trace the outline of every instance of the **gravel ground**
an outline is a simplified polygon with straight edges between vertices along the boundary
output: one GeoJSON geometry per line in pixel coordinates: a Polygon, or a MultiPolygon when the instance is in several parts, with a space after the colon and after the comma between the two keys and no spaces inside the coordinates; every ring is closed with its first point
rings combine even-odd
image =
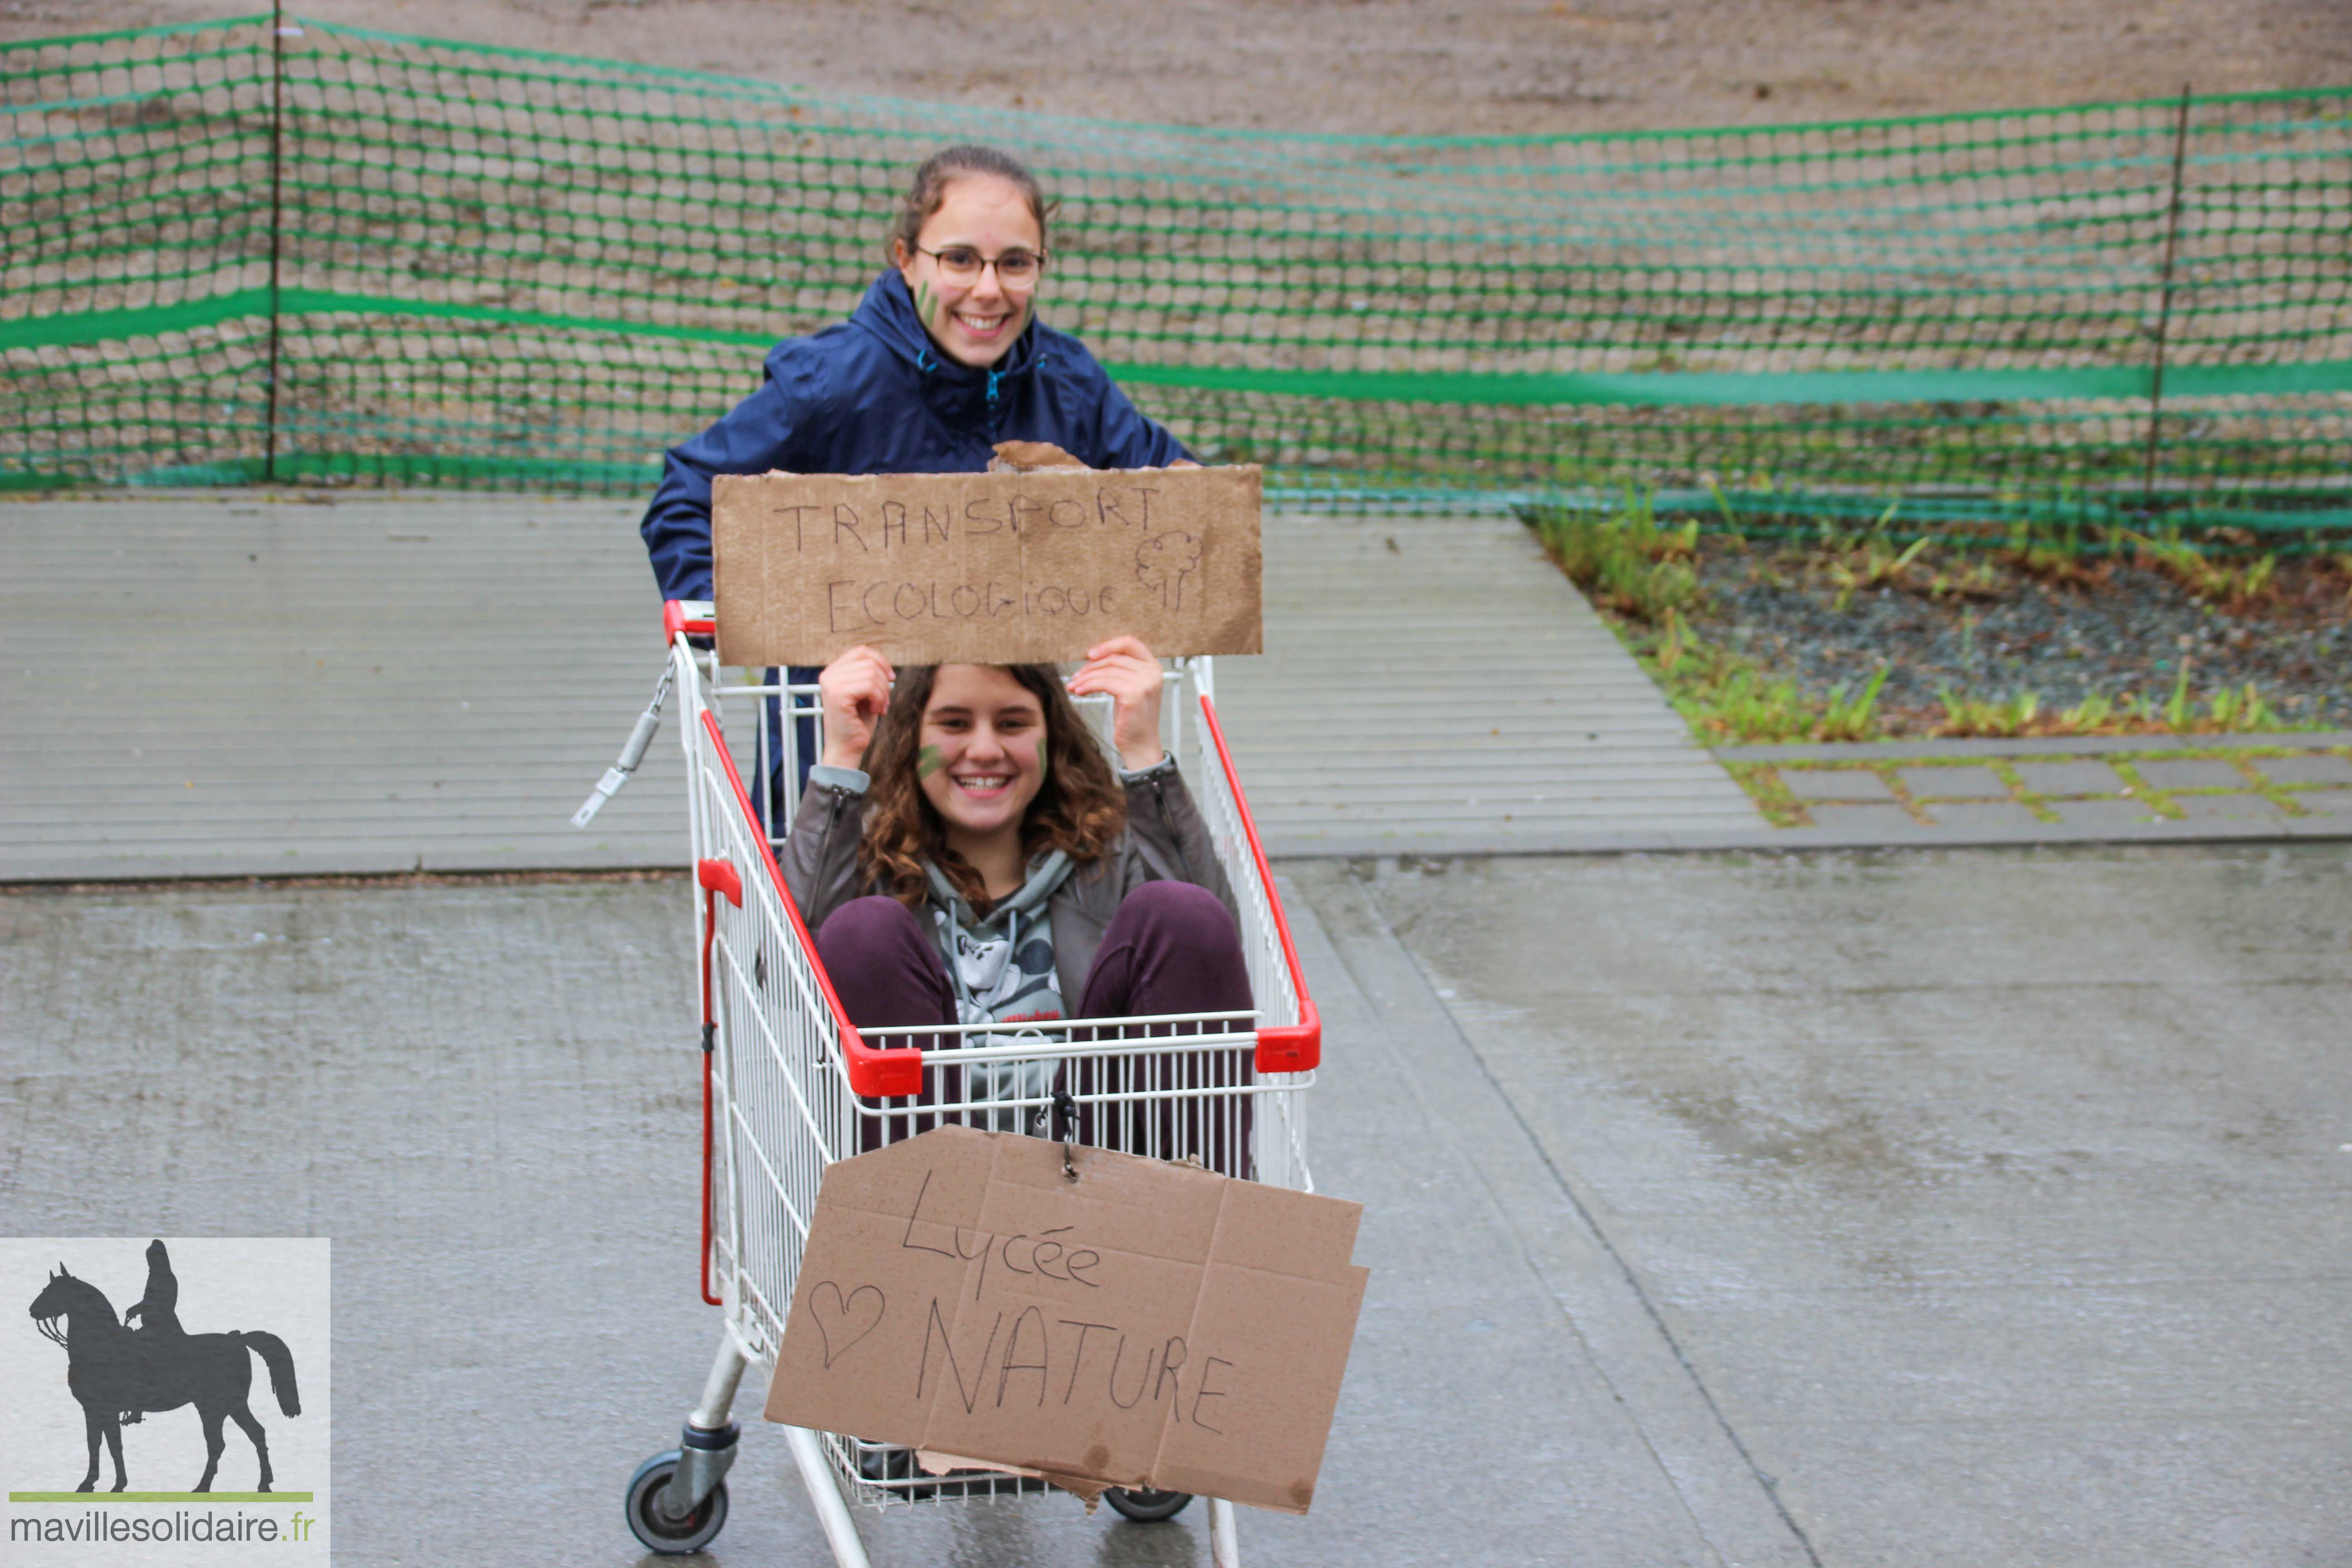
{"type": "MultiPolygon", "coordinates": [[[[1533,133],[1787,122],[2171,96],[2188,80],[2203,93],[2336,85],[2352,79],[2352,4],[2324,0],[289,0],[289,13],[375,28],[803,83],[822,89],[1163,123],[1360,133],[1533,133]]],[[[267,9],[255,0],[0,0],[0,40],[215,18],[267,9]]]]}
{"type": "Polygon", "coordinates": [[[2237,613],[2207,605],[2158,572],[2116,563],[2084,587],[2053,585],[2002,566],[1997,599],[1977,602],[1883,587],[1858,595],[1844,611],[1834,608],[1837,588],[1801,553],[1714,547],[1702,552],[1700,575],[1709,603],[1689,620],[1699,636],[1738,650],[1816,697],[1841,684],[1857,690],[1883,661],[1894,661],[1878,708],[1890,734],[1930,734],[1946,716],[1937,694],[1945,687],[1975,699],[2005,700],[2024,689],[2038,693],[2042,711],[2071,707],[2094,695],[2169,697],[2185,658],[2195,693],[2253,683],[2274,713],[2290,722],[2352,728],[2352,578],[2340,567],[2305,561],[2283,563],[2269,598],[2237,613]]]}

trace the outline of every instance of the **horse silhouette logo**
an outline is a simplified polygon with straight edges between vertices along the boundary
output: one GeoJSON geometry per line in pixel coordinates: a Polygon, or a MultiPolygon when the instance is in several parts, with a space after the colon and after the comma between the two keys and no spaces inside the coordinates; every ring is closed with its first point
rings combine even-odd
{"type": "Polygon", "coordinates": [[[127,1488],[121,1428],[144,1416],[193,1405],[202,1424],[207,1458],[194,1492],[210,1491],[225,1447],[223,1420],[234,1420],[254,1445],[259,1466],[258,1493],[271,1491],[273,1478],[265,1432],[248,1406],[254,1353],[263,1359],[280,1410],[289,1418],[301,1414],[295,1368],[288,1345],[273,1333],[253,1331],[189,1334],[177,1317],[178,1285],[164,1242],[157,1238],[147,1248],[148,1275],[143,1297],[118,1318],[106,1294],[60,1264],[28,1309],[39,1332],[67,1350],[68,1386],[82,1407],[88,1444],[88,1470],[76,1490],[91,1492],[99,1477],[101,1437],[112,1459],[115,1493],[127,1488]]]}

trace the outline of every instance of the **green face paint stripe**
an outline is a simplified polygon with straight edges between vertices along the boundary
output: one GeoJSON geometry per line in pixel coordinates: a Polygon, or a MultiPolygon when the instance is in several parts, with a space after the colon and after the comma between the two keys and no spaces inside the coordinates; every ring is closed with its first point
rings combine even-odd
{"type": "Polygon", "coordinates": [[[935,300],[927,279],[918,284],[915,299],[918,310],[919,320],[928,326],[934,324],[933,320],[935,300]]]}
{"type": "Polygon", "coordinates": [[[918,779],[929,777],[943,766],[943,758],[940,747],[928,745],[919,747],[918,760],[918,779]]]}

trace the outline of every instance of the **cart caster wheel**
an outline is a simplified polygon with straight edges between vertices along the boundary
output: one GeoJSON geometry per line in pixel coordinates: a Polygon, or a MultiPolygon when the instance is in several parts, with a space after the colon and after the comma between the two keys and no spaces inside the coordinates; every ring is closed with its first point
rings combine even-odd
{"type": "Polygon", "coordinates": [[[728,1494],[723,1479],[688,1517],[676,1521],[666,1518],[655,1505],[655,1500],[666,1489],[679,1462],[679,1451],[672,1450],[654,1456],[638,1468],[629,1483],[625,1507],[628,1527],[641,1543],[655,1553],[681,1555],[700,1552],[719,1533],[728,1515],[728,1494]]]}
{"type": "Polygon", "coordinates": [[[1166,1521],[1181,1512],[1192,1500],[1193,1494],[1158,1489],[1111,1488],[1103,1495],[1114,1510],[1130,1521],[1147,1522],[1166,1521]]]}

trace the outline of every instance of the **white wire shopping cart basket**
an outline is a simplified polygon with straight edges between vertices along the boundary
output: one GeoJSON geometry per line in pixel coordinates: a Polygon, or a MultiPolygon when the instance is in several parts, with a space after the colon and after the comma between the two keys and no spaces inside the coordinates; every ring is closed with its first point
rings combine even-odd
{"type": "MultiPolygon", "coordinates": [[[[1308,1191],[1304,1100],[1319,1059],[1320,1029],[1214,710],[1209,658],[1171,663],[1162,735],[1190,784],[1237,901],[1255,1009],[1250,1013],[1025,1023],[1009,1045],[1004,1025],[857,1030],[847,1020],[782,882],[776,856],[798,798],[770,780],[798,781],[803,751],[823,721],[814,687],[786,684],[778,673],[724,668],[702,647],[715,630],[709,603],[667,605],[669,663],[626,751],[574,820],[583,825],[627,778],[653,737],[666,697],[676,691],[688,772],[704,1056],[702,1294],[725,1312],[719,1353],[677,1448],[646,1461],[627,1489],[627,1520],[641,1542],[658,1552],[697,1552],[720,1531],[739,1429],[729,1412],[749,1365],[772,1368],[821,1178],[828,1163],[945,1122],[1078,1138],[1158,1158],[1201,1157],[1213,1170],[1308,1191]]],[[[1038,1489],[1039,1481],[997,1472],[923,1473],[911,1451],[787,1426],[788,1442],[839,1565],[867,1563],[848,1508],[933,1502],[1038,1489]]],[[[1167,1518],[1186,1504],[1181,1493],[1112,1492],[1110,1501],[1130,1519],[1167,1518]]],[[[1238,1562],[1232,1504],[1209,1500],[1212,1560],[1222,1568],[1238,1562]]],[[[1107,700],[1080,703],[1105,719],[1107,700]]]]}

